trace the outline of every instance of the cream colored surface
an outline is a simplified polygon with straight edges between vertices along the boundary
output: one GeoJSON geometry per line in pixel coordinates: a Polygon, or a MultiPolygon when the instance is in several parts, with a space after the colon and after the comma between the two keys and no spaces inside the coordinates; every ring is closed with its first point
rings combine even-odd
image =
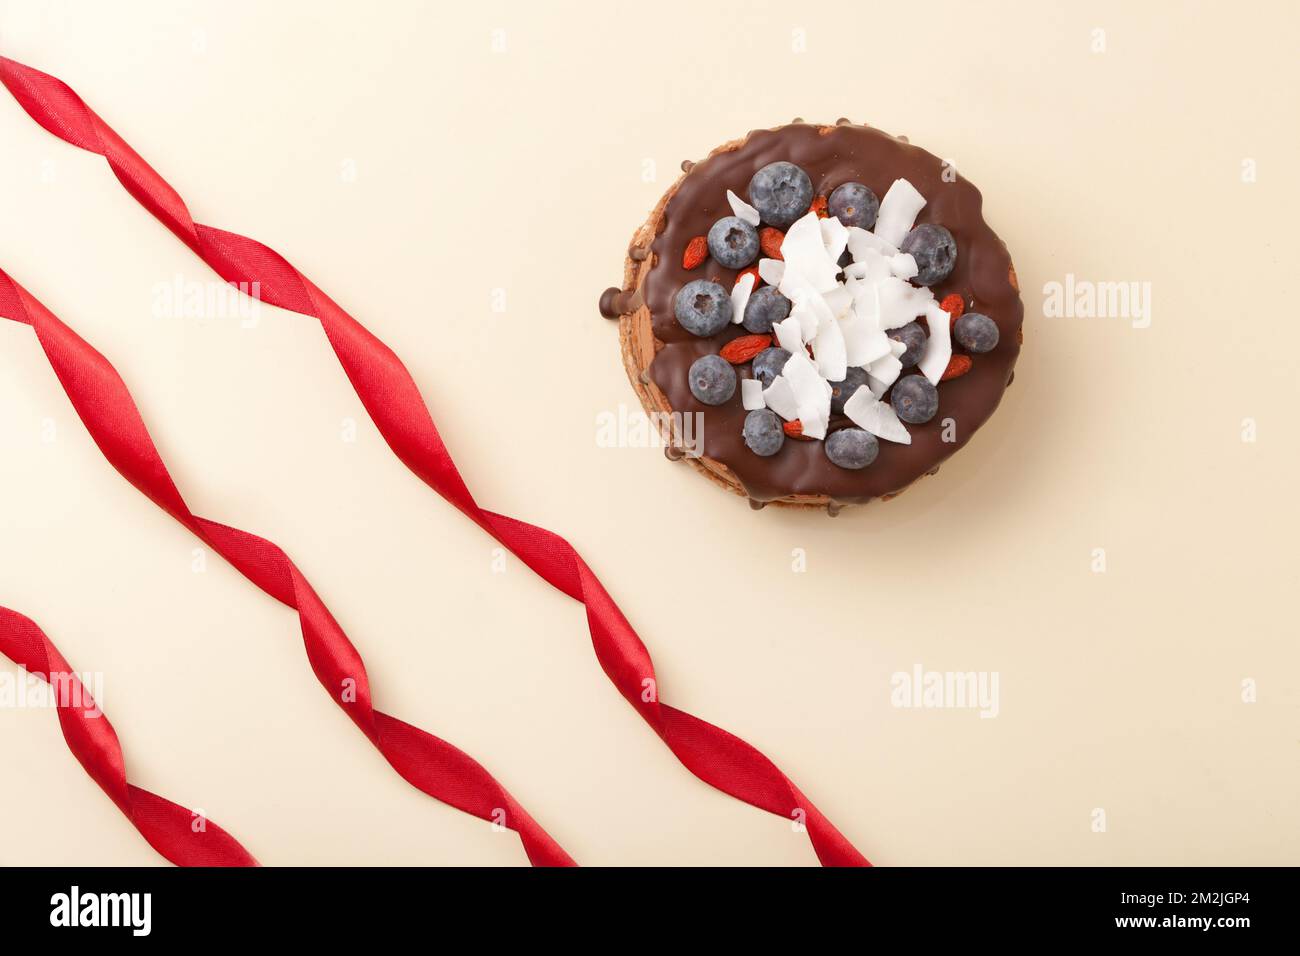
{"type": "MultiPolygon", "coordinates": [[[[190,200],[195,219],[269,241],[403,355],[481,502],[564,533],[601,575],[655,655],[663,698],[738,733],[767,753],[878,864],[1300,863],[1300,659],[1295,621],[1296,309],[1297,11],[1288,3],[1027,3],[831,4],[534,4],[318,3],[50,3],[0,2],[0,50],[68,81],[190,200]],[[866,120],[953,159],[984,191],[987,216],[1011,246],[1026,295],[1026,348],[1002,409],[967,450],[895,503],[826,516],[749,509],[653,450],[597,447],[596,415],[636,403],[596,296],[620,277],[626,240],[684,160],[744,131],[796,117],[866,120]],[[1143,330],[1122,319],[1044,319],[1042,286],[1069,273],[1086,280],[1151,282],[1154,321],[1143,330]],[[1000,716],[891,707],[890,675],[923,668],[1000,674],[1000,716]],[[1242,183],[1242,160],[1256,160],[1259,181],[1242,183]],[[1241,441],[1244,418],[1257,421],[1258,441],[1241,441]]],[[[213,281],[213,273],[132,201],[100,160],[56,141],[0,96],[0,263],[117,364],[194,510],[279,541],[313,580],[365,656],[379,706],[449,739],[481,759],[581,863],[594,864],[811,864],[807,838],[695,781],[610,688],[591,653],[582,609],[510,559],[494,574],[491,542],[405,470],[381,442],[312,321],[266,308],[259,326],[153,315],[159,283],[213,281]]],[[[111,471],[78,422],[28,328],[0,321],[0,603],[35,617],[76,667],[105,673],[105,700],[136,783],[212,815],[266,864],[521,864],[517,839],[428,799],[398,779],[313,681],[294,617],[216,558],[192,572],[193,539],[111,471]]],[[[68,755],[51,712],[0,709],[0,863],[151,864],[160,862],[68,755]]]]}

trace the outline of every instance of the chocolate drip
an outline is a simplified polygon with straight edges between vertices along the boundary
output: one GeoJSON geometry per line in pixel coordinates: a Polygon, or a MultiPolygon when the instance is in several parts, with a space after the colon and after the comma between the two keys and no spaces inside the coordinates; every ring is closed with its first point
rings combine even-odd
{"type": "Polygon", "coordinates": [[[617,319],[624,315],[637,311],[643,304],[643,298],[640,290],[621,290],[615,287],[611,287],[602,294],[599,300],[599,311],[606,319],[617,319]]]}

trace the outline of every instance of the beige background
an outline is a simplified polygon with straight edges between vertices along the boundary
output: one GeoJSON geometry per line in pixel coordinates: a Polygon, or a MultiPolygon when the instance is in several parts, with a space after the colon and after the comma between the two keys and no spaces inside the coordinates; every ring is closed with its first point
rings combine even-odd
{"type": "MultiPolygon", "coordinates": [[[[1300,863],[1297,640],[1295,619],[1296,307],[1297,12],[1291,3],[942,3],[659,4],[391,3],[50,3],[0,2],[0,49],[68,81],[182,192],[198,219],[276,246],[404,356],[482,503],[565,533],[603,577],[655,655],[664,699],[737,732],[772,756],[871,859],[884,864],[1300,863]],[[619,277],[626,240],[685,159],[750,129],[796,117],[866,120],[953,159],[984,191],[988,218],[1011,245],[1026,294],[1026,349],[1004,406],[969,449],[901,499],[841,516],[754,513],[654,450],[597,448],[595,416],[635,401],[595,298],[619,277]],[[889,676],[914,667],[999,672],[1000,716],[892,708],[889,676]],[[1042,286],[1069,273],[1086,280],[1151,282],[1154,321],[1042,318],[1042,286]],[[1105,809],[1108,832],[1092,833],[1093,808],[1105,809]],[[1242,182],[1243,159],[1256,160],[1258,182],[1242,182]]],[[[125,195],[100,159],[59,143],[0,97],[0,263],[117,364],[194,510],[276,539],[311,577],[366,657],[379,706],[453,740],[483,761],[581,862],[592,864],[811,864],[806,837],[692,779],[609,686],[591,655],[582,609],[510,560],[494,574],[490,541],[410,475],[381,443],[313,322],[267,308],[257,328],[152,314],[159,283],[213,281],[213,273],[125,195]]],[[[0,602],[37,618],[77,668],[100,670],[133,781],[212,815],[266,864],[520,864],[518,840],[426,798],[396,778],[315,684],[293,616],[213,556],[203,574],[191,571],[193,538],[118,478],[91,444],[27,328],[0,322],[0,602]]],[[[151,864],[160,862],[69,757],[50,712],[0,709],[0,863],[151,864]]]]}

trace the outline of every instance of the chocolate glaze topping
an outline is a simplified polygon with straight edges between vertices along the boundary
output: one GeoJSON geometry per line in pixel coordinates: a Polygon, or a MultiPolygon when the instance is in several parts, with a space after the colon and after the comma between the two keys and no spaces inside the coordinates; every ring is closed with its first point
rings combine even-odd
{"type": "MultiPolygon", "coordinates": [[[[753,501],[763,502],[791,495],[826,495],[838,502],[860,502],[900,491],[963,446],[997,407],[1018,356],[1023,306],[1010,278],[1011,260],[1004,244],[983,220],[981,193],[963,177],[944,182],[942,162],[932,154],[873,129],[856,125],[817,126],[800,124],[753,132],[738,149],[715,155],[692,166],[666,208],[660,232],[651,247],[652,265],[640,290],[650,310],[654,335],[661,344],[649,372],[676,412],[703,413],[703,454],[730,467],[753,501]],[[877,461],[858,472],[839,468],[826,459],[823,441],[787,440],[778,454],[765,458],[753,454],[743,443],[740,389],[723,407],[701,405],[689,392],[686,372],[697,357],[717,352],[724,343],[746,332],[737,324],[706,340],[687,333],[674,319],[673,300],[680,287],[695,278],[710,278],[730,290],[737,274],[711,260],[691,272],[682,268],[682,253],[691,237],[704,235],[718,218],[732,214],[725,195],[729,188],[745,199],[750,178],[760,168],[779,159],[794,162],[810,175],[817,195],[826,195],[845,181],[862,181],[882,199],[895,178],[906,178],[928,199],[916,222],[945,225],[956,239],[959,254],[952,274],[933,290],[937,298],[959,292],[968,310],[988,314],[999,327],[1000,343],[991,352],[975,356],[971,372],[939,385],[939,413],[925,425],[909,425],[911,446],[881,440],[877,461]],[[955,441],[943,441],[947,419],[955,421],[955,441]]],[[[602,299],[602,312],[624,311],[633,297],[612,289],[602,299]]],[[[832,417],[831,429],[853,424],[843,417],[832,417]]],[[[748,364],[737,368],[740,378],[752,377],[748,364]]]]}

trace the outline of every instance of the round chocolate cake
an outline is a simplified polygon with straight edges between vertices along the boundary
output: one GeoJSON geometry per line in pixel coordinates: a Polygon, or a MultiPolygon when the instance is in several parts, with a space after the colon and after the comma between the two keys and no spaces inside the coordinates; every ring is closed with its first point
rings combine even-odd
{"type": "Polygon", "coordinates": [[[1022,339],[1023,309],[1009,252],[982,217],[980,192],[947,163],[899,138],[843,120],[830,127],[796,122],[722,145],[700,163],[689,163],[630,242],[622,289],[608,289],[599,300],[603,316],[619,319],[624,362],[641,403],[665,436],[667,457],[685,461],[759,508],[770,502],[837,513],[842,505],[893,497],[965,444],[996,408],[1011,379],[1022,339]]]}

